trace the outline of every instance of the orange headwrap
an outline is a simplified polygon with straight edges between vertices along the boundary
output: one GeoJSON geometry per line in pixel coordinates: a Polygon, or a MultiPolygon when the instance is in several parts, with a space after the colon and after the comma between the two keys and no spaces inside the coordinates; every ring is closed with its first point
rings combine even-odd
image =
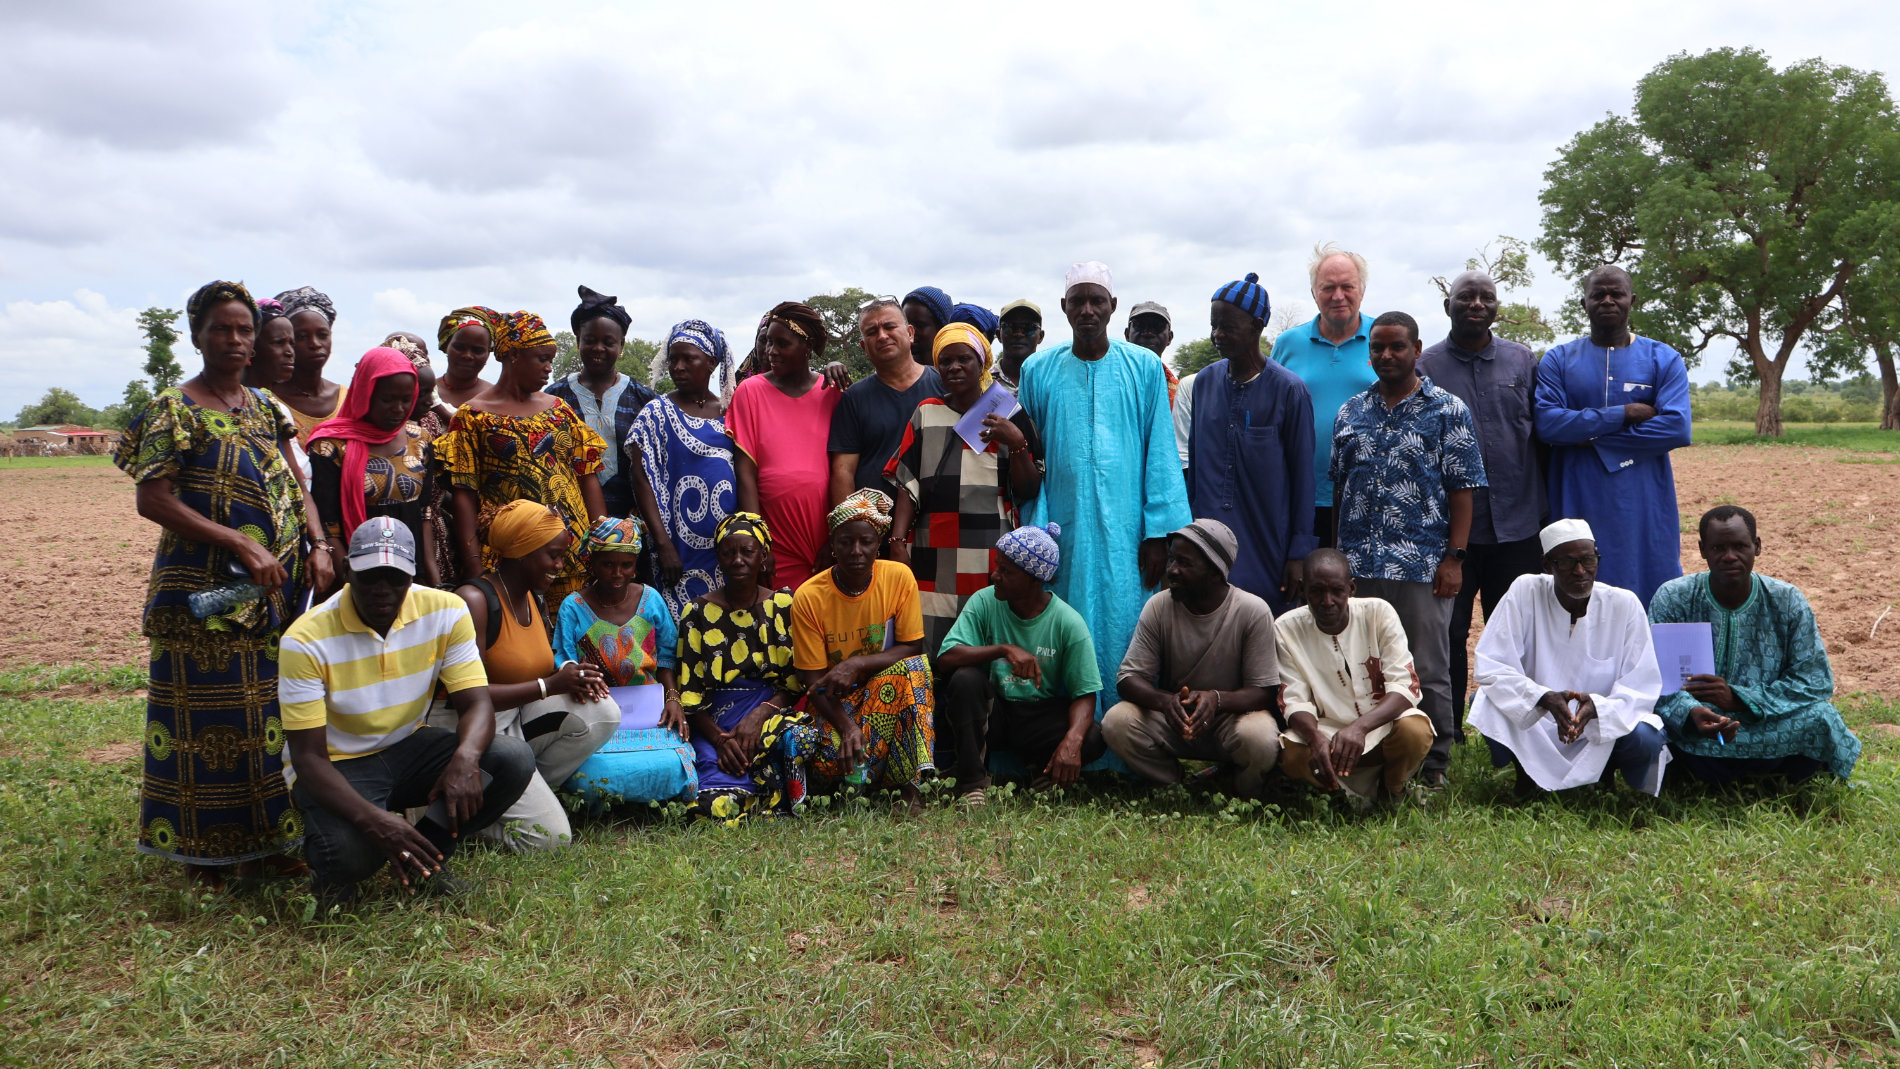
{"type": "Polygon", "coordinates": [[[502,558],[522,558],[542,548],[566,531],[565,525],[556,513],[541,503],[518,498],[495,511],[489,527],[487,543],[502,558]]]}

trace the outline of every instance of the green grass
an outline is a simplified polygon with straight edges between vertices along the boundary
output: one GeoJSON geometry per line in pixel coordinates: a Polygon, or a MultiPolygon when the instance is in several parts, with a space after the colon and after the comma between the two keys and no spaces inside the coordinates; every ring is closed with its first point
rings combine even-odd
{"type": "Polygon", "coordinates": [[[33,456],[11,457],[0,457],[0,470],[19,469],[87,467],[110,466],[112,462],[110,455],[85,455],[81,456],[65,456],[43,457],[33,456]]]}
{"type": "Polygon", "coordinates": [[[1876,423],[1784,424],[1784,434],[1780,438],[1755,435],[1753,422],[1721,421],[1698,421],[1691,424],[1695,444],[1718,445],[1752,444],[1826,447],[1865,453],[1900,453],[1900,431],[1882,431],[1876,423]]]}
{"type": "Polygon", "coordinates": [[[457,867],[482,885],[462,903],[375,901],[358,915],[316,919],[299,887],[280,884],[202,900],[184,893],[174,868],[131,851],[138,758],[100,759],[99,748],[138,739],[142,707],[118,673],[81,678],[11,673],[0,706],[0,1059],[26,1065],[617,1066],[1167,1065],[1172,1066],[1790,1066],[1895,1064],[1900,1048],[1900,742],[1865,726],[1900,720],[1900,707],[1869,698],[1846,703],[1867,744],[1857,786],[1719,795],[1681,787],[1654,801],[1619,792],[1517,809],[1498,804],[1507,786],[1471,746],[1457,753],[1452,790],[1431,810],[1355,818],[1291,793],[1257,810],[1178,790],[1149,796],[1116,786],[1055,803],[1013,794],[973,815],[938,806],[914,821],[863,811],[727,830],[658,819],[583,822],[573,850],[535,859],[474,850],[457,867]],[[31,681],[103,692],[76,700],[26,688],[31,681]]]}

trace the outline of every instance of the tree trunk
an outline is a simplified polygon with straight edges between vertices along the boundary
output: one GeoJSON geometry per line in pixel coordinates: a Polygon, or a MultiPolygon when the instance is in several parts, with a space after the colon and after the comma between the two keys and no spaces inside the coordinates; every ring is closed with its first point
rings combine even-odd
{"type": "Polygon", "coordinates": [[[1782,379],[1785,365],[1771,361],[1758,361],[1760,391],[1758,409],[1755,424],[1755,433],[1759,436],[1781,437],[1783,430],[1781,409],[1782,379]]]}
{"type": "Polygon", "coordinates": [[[1880,427],[1884,430],[1900,429],[1900,377],[1897,377],[1894,357],[1891,345],[1882,342],[1874,347],[1882,385],[1881,420],[1880,427]]]}

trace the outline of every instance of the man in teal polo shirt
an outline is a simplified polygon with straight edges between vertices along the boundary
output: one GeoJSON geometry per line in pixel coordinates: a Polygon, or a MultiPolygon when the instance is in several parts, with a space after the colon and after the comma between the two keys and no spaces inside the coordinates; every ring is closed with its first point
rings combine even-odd
{"type": "MultiPolygon", "coordinates": [[[[1363,257],[1331,242],[1316,247],[1309,268],[1312,295],[1319,312],[1312,321],[1286,330],[1274,340],[1272,358],[1304,381],[1312,398],[1314,435],[1315,497],[1314,533],[1322,547],[1335,546],[1334,487],[1329,475],[1334,422],[1346,400],[1369,389],[1378,379],[1370,365],[1369,340],[1372,318],[1359,311],[1365,294],[1367,267],[1363,257]]],[[[1297,590],[1288,597],[1298,600],[1297,590]]]]}

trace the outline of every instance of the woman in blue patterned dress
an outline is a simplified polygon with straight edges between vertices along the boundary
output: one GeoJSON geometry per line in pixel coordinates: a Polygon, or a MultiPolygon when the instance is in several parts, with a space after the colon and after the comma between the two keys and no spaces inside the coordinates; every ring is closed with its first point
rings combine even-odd
{"type": "Polygon", "coordinates": [[[641,514],[654,541],[660,567],[662,597],[676,617],[698,598],[723,585],[713,537],[722,519],[735,510],[733,442],[723,421],[724,405],[720,395],[729,388],[732,358],[723,333],[702,320],[687,320],[669,331],[664,366],[676,389],[648,403],[639,413],[623,445],[635,478],[635,491],[641,514]],[[711,389],[716,371],[721,392],[711,389]]]}

